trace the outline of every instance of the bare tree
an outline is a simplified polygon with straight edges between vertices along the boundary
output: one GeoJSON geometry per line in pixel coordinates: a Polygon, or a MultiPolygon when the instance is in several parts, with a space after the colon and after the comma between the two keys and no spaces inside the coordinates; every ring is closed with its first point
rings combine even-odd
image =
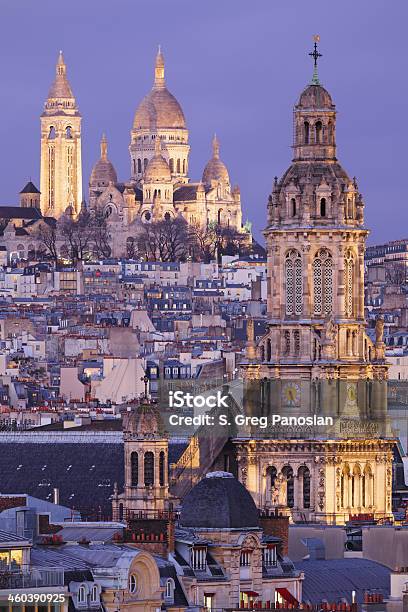
{"type": "Polygon", "coordinates": [[[188,225],[184,219],[180,218],[168,219],[143,224],[139,235],[136,240],[136,251],[138,256],[147,260],[170,261],[180,261],[185,260],[189,253],[189,242],[190,238],[188,229],[188,225]]]}
{"type": "Polygon", "coordinates": [[[39,257],[41,258],[41,254],[43,253],[52,259],[57,263],[58,261],[58,251],[57,247],[58,237],[58,232],[57,223],[53,220],[54,221],[41,222],[39,227],[35,235],[36,239],[40,242],[40,247],[37,252],[39,257]]]}
{"type": "Polygon", "coordinates": [[[59,222],[59,229],[62,237],[64,237],[68,244],[70,249],[70,259],[74,262],[85,259],[91,248],[93,230],[92,217],[91,213],[83,209],[75,220],[71,215],[64,215],[59,222]]]}
{"type": "Polygon", "coordinates": [[[190,227],[190,243],[194,258],[208,262],[225,254],[234,254],[238,253],[242,239],[241,235],[236,230],[226,226],[214,223],[210,223],[207,227],[196,225],[190,227]]]}
{"type": "Polygon", "coordinates": [[[399,286],[407,284],[408,268],[405,262],[392,261],[394,262],[386,262],[386,279],[387,283],[399,286]]]}
{"type": "Polygon", "coordinates": [[[94,252],[97,257],[105,258],[110,257],[111,251],[108,227],[106,217],[101,210],[96,210],[91,212],[91,237],[93,244],[93,248],[94,252]]]}

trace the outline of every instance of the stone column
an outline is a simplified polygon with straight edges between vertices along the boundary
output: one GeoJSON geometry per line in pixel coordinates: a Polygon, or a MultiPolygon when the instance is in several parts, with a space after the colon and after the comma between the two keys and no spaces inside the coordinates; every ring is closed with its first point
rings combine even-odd
{"type": "Polygon", "coordinates": [[[345,303],[344,299],[345,297],[344,274],[344,248],[341,243],[338,247],[338,251],[337,262],[335,261],[335,265],[334,269],[337,270],[337,314],[336,311],[336,307],[334,314],[339,316],[340,318],[344,318],[345,314],[345,303]]]}

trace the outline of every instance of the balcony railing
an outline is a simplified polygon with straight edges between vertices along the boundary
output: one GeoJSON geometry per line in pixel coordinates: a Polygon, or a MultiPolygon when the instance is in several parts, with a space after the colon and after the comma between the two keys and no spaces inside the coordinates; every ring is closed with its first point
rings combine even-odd
{"type": "Polygon", "coordinates": [[[8,570],[0,570],[0,590],[17,589],[30,588],[49,587],[64,586],[64,570],[60,568],[51,568],[33,568],[26,572],[22,571],[8,570]]]}

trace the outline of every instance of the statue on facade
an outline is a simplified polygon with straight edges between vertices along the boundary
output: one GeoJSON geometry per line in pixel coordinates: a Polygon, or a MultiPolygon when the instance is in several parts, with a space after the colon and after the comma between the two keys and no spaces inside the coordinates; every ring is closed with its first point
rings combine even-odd
{"type": "Polygon", "coordinates": [[[376,318],[375,331],[376,341],[376,345],[379,345],[383,343],[384,327],[384,319],[381,315],[376,318]]]}

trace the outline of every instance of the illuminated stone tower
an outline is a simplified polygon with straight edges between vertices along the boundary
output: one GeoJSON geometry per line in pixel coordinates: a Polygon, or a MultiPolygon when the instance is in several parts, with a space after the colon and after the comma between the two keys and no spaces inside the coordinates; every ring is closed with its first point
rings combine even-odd
{"type": "Polygon", "coordinates": [[[294,110],[293,161],[280,180],[276,178],[268,204],[268,222],[264,232],[267,244],[268,310],[267,330],[254,354],[253,334],[249,339],[246,362],[242,364],[247,412],[284,416],[295,420],[294,426],[241,432],[231,443],[235,446],[238,477],[252,494],[260,508],[281,507],[295,520],[309,519],[341,524],[355,516],[365,515],[381,519],[391,517],[393,441],[387,423],[387,365],[384,360],[383,321],[377,321],[375,342],[365,332],[364,295],[364,255],[367,230],[364,226],[364,204],[355,179],[350,179],[336,158],[336,109],[330,94],[320,83],[317,72],[317,40],[312,54],[315,64],[312,82],[302,92],[294,110]],[[333,421],[323,428],[314,425],[313,418],[328,416],[333,421]],[[311,426],[298,425],[300,419],[312,417],[311,426]]]}
{"type": "Polygon", "coordinates": [[[81,116],[66,73],[66,65],[61,51],[56,66],[56,74],[55,79],[50,89],[44,110],[41,116],[41,162],[40,175],[41,209],[44,215],[60,218],[68,206],[72,207],[74,215],[78,214],[82,200],[81,130],[81,116]]]}
{"type": "Polygon", "coordinates": [[[168,508],[168,439],[162,434],[160,418],[154,406],[148,403],[143,403],[127,414],[123,420],[124,438],[125,481],[124,492],[113,499],[113,512],[115,520],[136,511],[151,510],[159,511],[168,508]]]}
{"type": "Polygon", "coordinates": [[[131,141],[129,149],[131,158],[131,179],[135,181],[141,181],[149,161],[155,156],[155,140],[158,135],[162,144],[162,153],[169,165],[172,178],[175,183],[188,183],[188,158],[190,148],[188,142],[188,132],[183,111],[179,103],[167,88],[165,80],[165,70],[163,54],[159,48],[156,58],[153,88],[140,104],[136,111],[131,132],[131,141]]]}

